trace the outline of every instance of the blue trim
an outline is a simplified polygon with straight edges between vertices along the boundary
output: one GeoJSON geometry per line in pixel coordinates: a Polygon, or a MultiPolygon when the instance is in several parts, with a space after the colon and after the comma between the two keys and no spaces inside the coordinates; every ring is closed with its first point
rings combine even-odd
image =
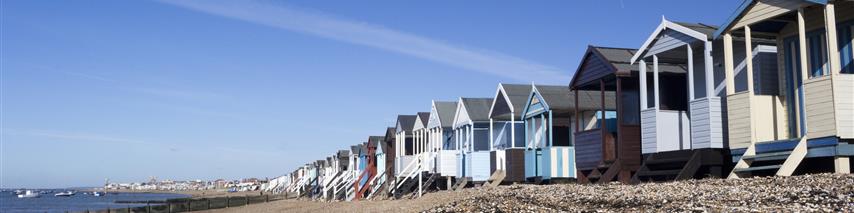
{"type": "MultiPolygon", "coordinates": [[[[743,15],[743,13],[753,6],[756,1],[754,0],[744,0],[741,4],[729,18],[714,32],[713,37],[714,39],[718,39],[724,32],[729,30],[729,29],[735,22],[737,20],[743,15]]],[[[804,0],[804,1],[817,4],[826,5],[828,0],[804,0]]]]}

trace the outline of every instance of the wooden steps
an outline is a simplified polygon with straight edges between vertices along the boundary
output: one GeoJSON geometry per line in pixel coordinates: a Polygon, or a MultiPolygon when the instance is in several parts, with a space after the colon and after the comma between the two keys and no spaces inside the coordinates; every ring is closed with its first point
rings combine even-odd
{"type": "Polygon", "coordinates": [[[803,137],[798,139],[790,139],[762,142],[758,142],[749,147],[747,151],[752,151],[752,153],[746,153],[739,159],[738,164],[732,171],[729,178],[736,178],[761,175],[791,176],[806,156],[808,151],[807,137],[803,137]]]}
{"type": "Polygon", "coordinates": [[[466,177],[462,178],[451,188],[455,191],[461,190],[462,189],[466,187],[468,183],[471,179],[472,178],[466,177]]]}
{"type": "Polygon", "coordinates": [[[494,187],[500,185],[503,180],[504,180],[506,176],[506,172],[503,170],[496,170],[485,183],[484,186],[494,187]]]}
{"type": "Polygon", "coordinates": [[[666,181],[691,179],[695,177],[716,176],[722,176],[721,171],[725,168],[729,168],[729,152],[724,149],[700,149],[696,150],[682,150],[648,154],[640,168],[632,178],[631,182],[635,183],[655,181],[666,181]]]}

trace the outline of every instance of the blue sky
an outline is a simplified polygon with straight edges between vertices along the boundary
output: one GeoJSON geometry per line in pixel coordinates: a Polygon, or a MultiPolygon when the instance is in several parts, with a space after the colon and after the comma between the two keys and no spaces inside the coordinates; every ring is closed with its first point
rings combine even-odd
{"type": "Polygon", "coordinates": [[[429,110],[430,100],[454,100],[458,97],[491,97],[498,82],[567,84],[588,44],[638,48],[665,15],[670,20],[720,25],[733,11],[741,0],[709,1],[457,1],[163,1],[36,1],[12,0],[0,4],[0,187],[56,187],[101,185],[106,177],[119,182],[143,181],[152,175],[161,179],[202,179],[279,176],[306,162],[320,158],[384,132],[385,127],[393,125],[396,115],[429,110]]]}

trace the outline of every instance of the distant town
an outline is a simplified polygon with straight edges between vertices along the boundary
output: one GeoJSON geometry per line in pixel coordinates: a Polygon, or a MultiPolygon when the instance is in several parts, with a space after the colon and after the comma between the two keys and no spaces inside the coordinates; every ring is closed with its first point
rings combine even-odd
{"type": "Polygon", "coordinates": [[[210,180],[202,180],[198,179],[194,180],[158,180],[152,176],[148,181],[144,182],[118,183],[112,183],[108,181],[105,185],[104,189],[110,191],[191,191],[214,190],[223,190],[232,192],[255,191],[262,189],[263,187],[268,181],[267,179],[251,178],[246,178],[238,180],[228,180],[224,179],[210,180]]]}

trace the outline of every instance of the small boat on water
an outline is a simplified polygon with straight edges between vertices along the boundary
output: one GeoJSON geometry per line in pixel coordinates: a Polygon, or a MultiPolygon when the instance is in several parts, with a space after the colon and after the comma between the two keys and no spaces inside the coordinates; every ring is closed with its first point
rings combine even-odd
{"type": "Polygon", "coordinates": [[[91,193],[93,194],[91,195],[98,197],[103,196],[103,194],[101,192],[95,191],[91,193]]]}
{"type": "Polygon", "coordinates": [[[40,197],[40,194],[31,190],[28,190],[23,193],[16,196],[19,198],[36,198],[40,197]]]}
{"type": "Polygon", "coordinates": [[[71,191],[65,191],[67,192],[62,192],[54,194],[54,196],[59,197],[69,197],[75,195],[75,192],[71,191]]]}

